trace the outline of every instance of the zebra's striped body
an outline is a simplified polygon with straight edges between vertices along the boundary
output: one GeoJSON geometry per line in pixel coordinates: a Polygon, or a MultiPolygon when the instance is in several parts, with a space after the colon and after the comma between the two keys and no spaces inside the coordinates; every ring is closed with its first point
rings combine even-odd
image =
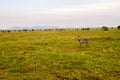
{"type": "Polygon", "coordinates": [[[82,39],[79,37],[78,36],[78,40],[80,44],[81,47],[83,45],[81,44],[86,44],[87,48],[88,46],[89,40],[87,39],[82,39]]]}

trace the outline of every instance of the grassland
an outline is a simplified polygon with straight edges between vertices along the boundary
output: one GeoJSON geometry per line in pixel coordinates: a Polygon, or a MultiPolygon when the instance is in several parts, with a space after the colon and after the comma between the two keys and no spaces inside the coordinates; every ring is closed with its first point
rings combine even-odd
{"type": "Polygon", "coordinates": [[[112,29],[108,31],[96,30],[65,30],[61,31],[57,30],[49,31],[29,31],[23,32],[25,31],[17,32],[0,32],[0,80],[119,80],[120,78],[120,30],[114,29],[112,29]],[[87,47],[84,44],[81,48],[77,40],[77,38],[79,35],[83,38],[88,38],[90,42],[89,45],[91,46],[87,47]]]}

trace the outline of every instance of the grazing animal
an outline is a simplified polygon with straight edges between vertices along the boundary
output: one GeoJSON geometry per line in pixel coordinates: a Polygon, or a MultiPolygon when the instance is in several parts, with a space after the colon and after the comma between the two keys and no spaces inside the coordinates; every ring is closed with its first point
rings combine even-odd
{"type": "Polygon", "coordinates": [[[90,46],[88,45],[89,41],[88,39],[82,39],[79,37],[78,36],[78,41],[79,41],[81,48],[82,46],[82,44],[86,44],[86,47],[90,46]]]}

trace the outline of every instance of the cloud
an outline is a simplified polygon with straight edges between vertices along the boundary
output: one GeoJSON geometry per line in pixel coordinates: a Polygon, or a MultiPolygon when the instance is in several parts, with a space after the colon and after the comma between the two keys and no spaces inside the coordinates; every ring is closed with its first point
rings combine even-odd
{"type": "Polygon", "coordinates": [[[113,2],[109,3],[98,3],[83,5],[76,5],[68,6],[61,8],[55,8],[51,10],[47,10],[49,11],[45,13],[54,14],[64,14],[62,15],[66,14],[69,15],[76,14],[85,15],[89,15],[93,13],[101,14],[108,13],[110,14],[117,10],[117,12],[119,12],[118,9],[120,9],[120,6],[118,2],[113,2]]]}
{"type": "Polygon", "coordinates": [[[119,25],[120,17],[120,4],[119,6],[120,0],[86,0],[90,2],[91,3],[83,4],[67,4],[57,7],[48,8],[44,7],[28,9],[21,9],[19,12],[19,8],[17,11],[16,9],[8,10],[1,9],[0,14],[0,21],[1,23],[6,25],[7,26],[14,26],[18,25],[22,26],[31,25],[50,25],[67,26],[73,26],[77,25],[82,26],[97,26],[106,25],[110,26],[119,25]]]}

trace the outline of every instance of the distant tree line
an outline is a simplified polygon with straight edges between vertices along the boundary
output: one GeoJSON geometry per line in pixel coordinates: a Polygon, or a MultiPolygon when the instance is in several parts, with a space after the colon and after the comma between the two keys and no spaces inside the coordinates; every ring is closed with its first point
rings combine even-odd
{"type": "MultiPolygon", "coordinates": [[[[28,31],[49,31],[56,30],[60,31],[67,30],[90,30],[90,28],[88,27],[86,28],[70,28],[66,29],[68,28],[64,28],[58,29],[59,28],[51,29],[30,29],[18,30],[0,30],[0,32],[9,32],[7,33],[14,31],[19,31],[17,32],[25,31],[23,32],[28,31]]],[[[103,26],[102,25],[101,30],[108,31],[109,29],[110,28],[106,26],[103,26]]],[[[118,29],[120,30],[120,25],[118,25],[117,28],[118,29]]],[[[111,29],[112,29],[112,28],[111,27],[111,29]]]]}

